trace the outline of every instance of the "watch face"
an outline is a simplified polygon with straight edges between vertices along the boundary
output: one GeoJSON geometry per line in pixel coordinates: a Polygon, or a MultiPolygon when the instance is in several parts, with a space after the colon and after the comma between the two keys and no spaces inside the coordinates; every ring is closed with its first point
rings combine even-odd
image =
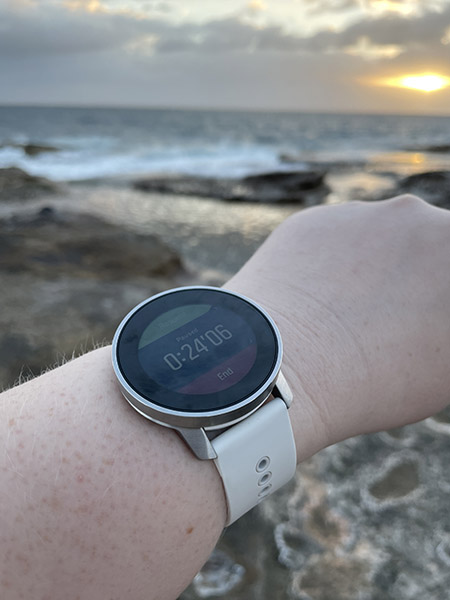
{"type": "Polygon", "coordinates": [[[261,310],[248,300],[217,288],[181,288],[153,297],[140,305],[127,317],[116,335],[116,351],[117,367],[128,386],[142,398],[167,410],[189,413],[199,413],[217,411],[239,404],[257,392],[274,374],[281,350],[273,323],[261,310]]]}

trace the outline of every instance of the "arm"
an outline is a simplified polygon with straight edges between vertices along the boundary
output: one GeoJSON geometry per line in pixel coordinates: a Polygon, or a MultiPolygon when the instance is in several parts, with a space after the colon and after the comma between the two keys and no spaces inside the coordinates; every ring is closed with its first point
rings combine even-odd
{"type": "MultiPolygon", "coordinates": [[[[220,480],[212,463],[196,460],[177,435],[140,417],[121,397],[110,367],[110,348],[102,348],[2,395],[0,429],[3,437],[0,478],[0,537],[1,595],[7,599],[59,597],[97,600],[127,598],[131,600],[175,598],[204,563],[220,535],[225,519],[225,504],[220,480]]],[[[248,263],[226,286],[253,298],[269,310],[281,330],[285,348],[284,373],[295,394],[290,412],[300,461],[329,444],[359,433],[393,427],[418,420],[443,408],[449,401],[450,323],[450,277],[447,264],[450,251],[450,214],[409,197],[375,204],[355,204],[306,210],[282,224],[248,263]]]]}

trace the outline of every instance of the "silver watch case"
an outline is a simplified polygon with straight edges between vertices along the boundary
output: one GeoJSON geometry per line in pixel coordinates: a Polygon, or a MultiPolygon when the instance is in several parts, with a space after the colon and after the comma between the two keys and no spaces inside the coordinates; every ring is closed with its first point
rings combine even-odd
{"type": "Polygon", "coordinates": [[[153,296],[154,299],[179,290],[196,289],[219,290],[240,298],[253,306],[262,313],[269,322],[275,333],[279,350],[273,369],[266,381],[250,396],[246,398],[241,402],[229,407],[207,412],[189,413],[168,409],[153,403],[139,394],[128,383],[123,376],[117,360],[117,347],[120,334],[130,317],[144,305],[148,303],[149,299],[143,301],[127,314],[120,324],[114,336],[112,344],[112,358],[113,368],[121,389],[122,394],[132,407],[143,416],[160,425],[177,430],[199,458],[206,459],[215,458],[215,454],[210,443],[206,431],[210,431],[227,428],[246,418],[258,409],[267,399],[272,394],[283,399],[289,409],[292,399],[292,393],[285,379],[280,370],[282,359],[282,341],[278,328],[273,320],[265,310],[252,300],[240,294],[225,289],[208,286],[188,286],[190,287],[175,288],[153,296]]]}

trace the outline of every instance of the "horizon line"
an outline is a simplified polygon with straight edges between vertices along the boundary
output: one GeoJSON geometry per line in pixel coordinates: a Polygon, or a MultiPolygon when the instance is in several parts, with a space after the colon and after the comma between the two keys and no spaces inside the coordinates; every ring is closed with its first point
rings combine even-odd
{"type": "Polygon", "coordinates": [[[232,107],[181,106],[165,105],[120,105],[94,104],[49,103],[45,102],[41,103],[35,103],[19,102],[15,103],[7,102],[0,102],[0,108],[37,108],[60,109],[87,109],[110,110],[137,110],[160,111],[201,112],[218,112],[251,113],[292,114],[306,114],[342,116],[393,116],[416,117],[434,117],[441,118],[450,117],[450,113],[421,113],[417,112],[411,113],[398,112],[368,111],[361,110],[357,111],[331,109],[327,110],[301,109],[290,108],[232,107]]]}

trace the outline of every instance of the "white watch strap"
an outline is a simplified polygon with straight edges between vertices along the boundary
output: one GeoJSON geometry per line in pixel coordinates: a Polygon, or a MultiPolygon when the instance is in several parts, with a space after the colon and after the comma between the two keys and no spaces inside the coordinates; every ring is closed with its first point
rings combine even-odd
{"type": "Polygon", "coordinates": [[[222,478],[228,505],[228,516],[226,525],[229,525],[257,504],[264,498],[281,487],[293,477],[296,467],[296,451],[293,433],[286,405],[281,398],[273,398],[249,417],[233,426],[211,441],[217,456],[214,460],[222,478]]]}

